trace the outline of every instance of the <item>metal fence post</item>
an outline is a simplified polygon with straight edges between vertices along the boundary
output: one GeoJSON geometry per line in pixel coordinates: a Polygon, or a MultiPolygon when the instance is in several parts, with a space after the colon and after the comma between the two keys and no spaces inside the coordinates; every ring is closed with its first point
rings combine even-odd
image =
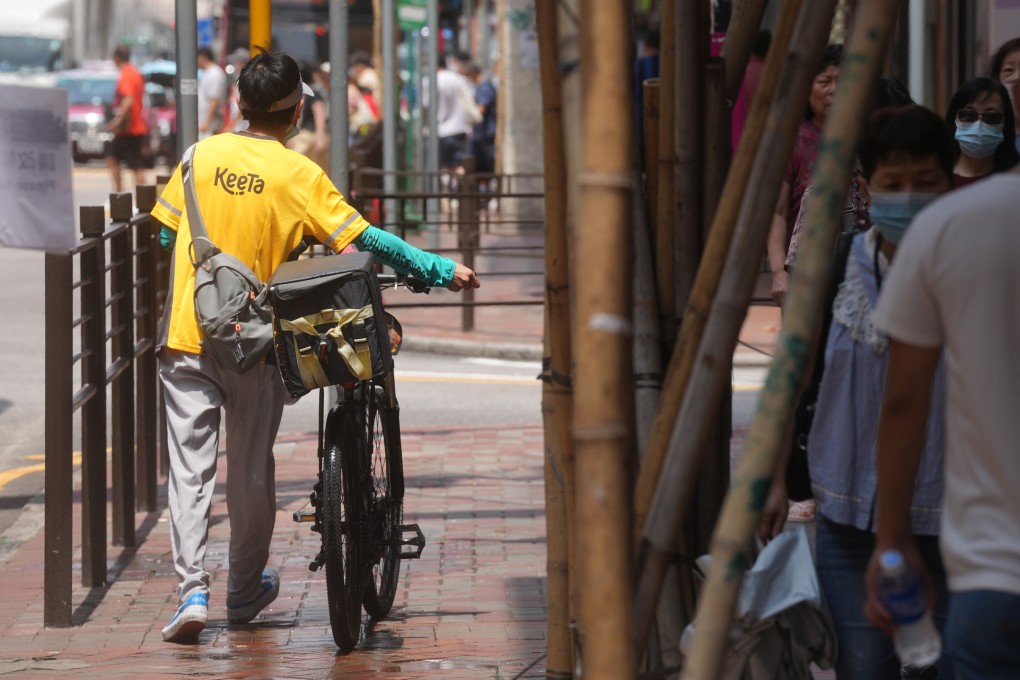
{"type": "MultiPolygon", "coordinates": [[[[478,246],[478,201],[474,194],[477,192],[477,179],[475,175],[475,159],[471,156],[462,156],[464,175],[460,177],[460,194],[458,208],[458,247],[462,252],[463,262],[468,268],[475,269],[475,251],[478,246]]],[[[474,329],[474,289],[468,288],[462,292],[462,331],[469,332],[474,329]]]]}
{"type": "MultiPolygon", "coordinates": [[[[136,510],[153,511],[157,510],[157,395],[155,349],[158,316],[156,312],[158,305],[156,281],[159,259],[156,221],[150,218],[138,223],[136,238],[135,277],[138,284],[135,306],[143,312],[138,316],[136,328],[135,364],[136,370],[136,466],[136,510]]],[[[154,186],[139,186],[135,192],[139,213],[149,213],[155,204],[156,190],[154,186]]]]}
{"type": "Polygon", "coordinates": [[[105,226],[105,212],[102,206],[87,206],[80,209],[81,232],[83,237],[95,240],[81,252],[80,266],[81,286],[81,381],[83,392],[90,388],[91,394],[85,397],[81,410],[82,466],[81,498],[82,502],[82,585],[89,587],[103,585],[106,574],[106,457],[105,320],[105,249],[101,239],[105,226]]]}
{"type": "MultiPolygon", "coordinates": [[[[134,355],[133,330],[133,233],[129,226],[110,238],[110,324],[112,365],[108,369],[107,379],[111,381],[112,449],[112,544],[119,546],[135,546],[134,508],[135,504],[134,427],[133,401],[134,393],[133,359],[134,355]]],[[[130,221],[133,210],[132,194],[128,193],[110,195],[111,222],[124,224],[130,221]]]]}
{"type": "Polygon", "coordinates": [[[72,428],[73,404],[72,355],[73,351],[71,329],[73,310],[72,256],[68,253],[46,253],[45,258],[45,295],[46,303],[45,326],[45,418],[47,425],[45,429],[44,582],[43,622],[46,627],[67,627],[71,625],[72,561],[72,509],[73,497],[72,428]]]}

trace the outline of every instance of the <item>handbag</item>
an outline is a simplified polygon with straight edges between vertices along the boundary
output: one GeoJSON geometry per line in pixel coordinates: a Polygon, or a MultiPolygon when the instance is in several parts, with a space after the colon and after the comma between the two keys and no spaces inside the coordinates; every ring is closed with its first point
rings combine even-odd
{"type": "Polygon", "coordinates": [[[237,373],[245,373],[263,360],[273,346],[273,313],[267,302],[268,289],[244,262],[218,248],[210,240],[198,205],[193,176],[194,144],[185,152],[182,162],[182,174],[192,241],[189,247],[189,258],[195,270],[194,305],[197,320],[204,336],[201,342],[202,350],[222,367],[237,373]]]}

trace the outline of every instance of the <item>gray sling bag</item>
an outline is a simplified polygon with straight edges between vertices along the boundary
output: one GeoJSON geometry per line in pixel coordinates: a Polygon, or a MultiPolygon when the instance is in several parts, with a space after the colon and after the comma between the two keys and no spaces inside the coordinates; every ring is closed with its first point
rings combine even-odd
{"type": "Polygon", "coordinates": [[[273,312],[267,301],[267,287],[255,275],[248,266],[232,255],[223,252],[211,242],[198,206],[194,183],[192,163],[195,145],[186,151],[182,160],[182,172],[188,217],[192,236],[189,252],[190,261],[195,268],[194,304],[197,320],[204,334],[201,344],[204,353],[214,358],[223,368],[239,373],[244,373],[256,365],[268,354],[273,344],[273,312]]]}

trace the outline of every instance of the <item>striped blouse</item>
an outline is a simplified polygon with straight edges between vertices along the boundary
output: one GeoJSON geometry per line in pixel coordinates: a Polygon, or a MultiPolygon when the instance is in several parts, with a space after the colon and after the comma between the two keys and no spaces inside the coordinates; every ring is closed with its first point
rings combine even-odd
{"type": "MultiPolygon", "coordinates": [[[[873,228],[854,239],[844,280],[834,302],[834,314],[825,351],[825,366],[808,443],[809,470],[815,497],[821,514],[832,521],[870,531],[876,528],[876,458],[877,438],[887,359],[887,339],[870,321],[878,296],[878,288],[874,268],[877,231],[873,228]]],[[[914,534],[938,535],[943,482],[945,387],[944,361],[940,360],[934,379],[925,445],[917,478],[911,510],[914,534]]],[[[883,276],[888,265],[880,253],[878,265],[883,276]]]]}

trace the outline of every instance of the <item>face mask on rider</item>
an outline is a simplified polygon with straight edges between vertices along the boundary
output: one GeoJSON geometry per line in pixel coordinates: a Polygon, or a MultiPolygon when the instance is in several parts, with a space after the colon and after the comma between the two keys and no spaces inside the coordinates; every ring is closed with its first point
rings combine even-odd
{"type": "Polygon", "coordinates": [[[980,120],[968,123],[957,121],[955,137],[963,153],[973,158],[983,159],[993,155],[1004,139],[1003,124],[992,125],[980,120]]]}
{"type": "Polygon", "coordinates": [[[896,193],[871,191],[870,196],[870,202],[869,211],[872,222],[876,225],[883,238],[894,244],[899,244],[907,228],[918,212],[940,195],[935,193],[908,192],[896,193]]]}

